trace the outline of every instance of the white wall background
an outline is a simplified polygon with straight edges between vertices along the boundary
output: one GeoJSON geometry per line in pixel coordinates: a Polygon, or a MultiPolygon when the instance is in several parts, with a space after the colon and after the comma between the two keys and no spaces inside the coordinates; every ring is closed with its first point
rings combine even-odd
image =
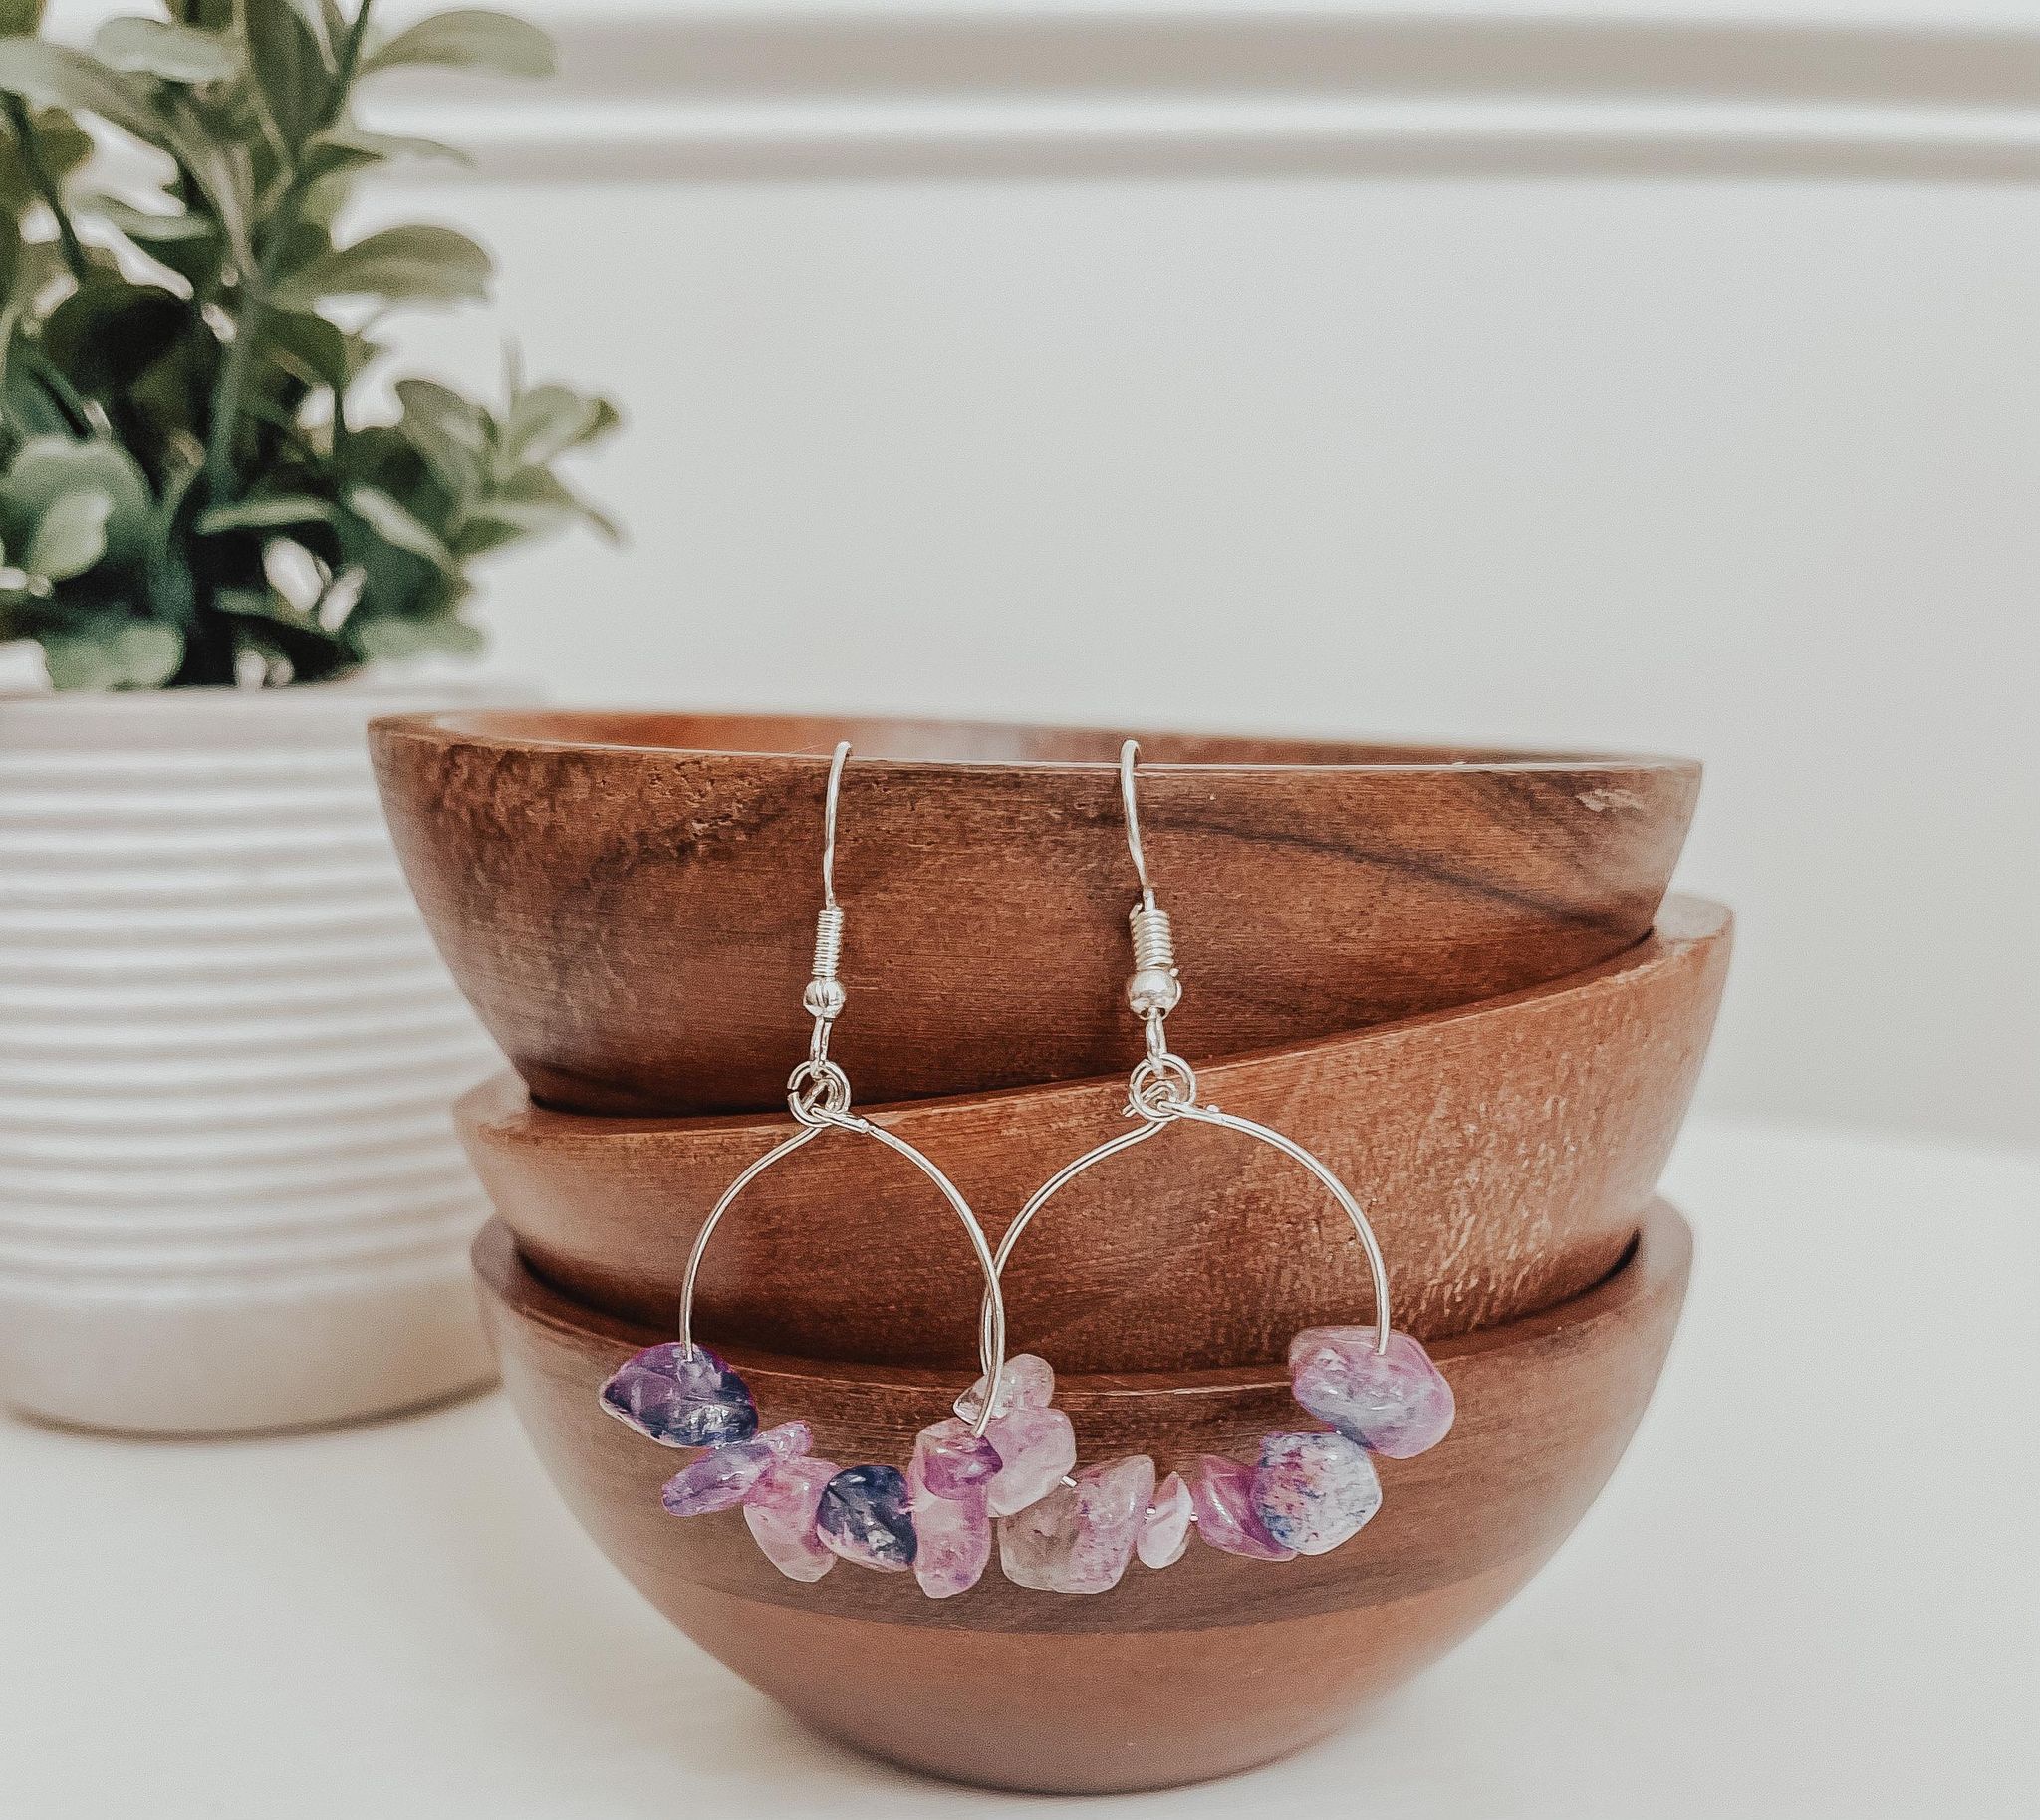
{"type": "Polygon", "coordinates": [[[1561,22],[1510,24],[1514,10],[1118,6],[1108,31],[1081,5],[918,9],[554,5],[568,69],[550,91],[409,90],[390,121],[483,146],[480,175],[387,191],[388,207],[461,221],[497,248],[504,272],[493,316],[416,320],[416,362],[484,382],[513,329],[533,368],[609,387],[629,407],[629,434],[588,478],[635,533],[623,555],[580,541],[505,565],[490,586],[498,664],[569,700],[793,705],[1637,746],[1698,753],[1710,772],[1682,881],[1736,905],[1743,944],[1705,1095],[1733,1111],[2040,1142],[2040,13],[2030,5],[1577,7],[1561,22]]]}

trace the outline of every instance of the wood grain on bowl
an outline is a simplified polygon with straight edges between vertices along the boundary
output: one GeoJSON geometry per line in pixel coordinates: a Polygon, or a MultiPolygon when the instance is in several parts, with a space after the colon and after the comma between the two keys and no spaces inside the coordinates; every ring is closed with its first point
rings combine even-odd
{"type": "MultiPolygon", "coordinates": [[[[1282,1129],[1324,1158],[1368,1206],[1392,1266],[1397,1324],[1427,1340],[1509,1318],[1577,1294],[1613,1267],[1655,1187],[1696,1080],[1728,965],[1729,913],[1700,900],[1671,899],[1649,940],[1556,985],[1200,1068],[1206,1099],[1282,1129]]],[[[1365,1318],[1372,1305],[1363,1251],[1325,1191],[1285,1158],[1229,1134],[1185,1126],[1116,1159],[1073,1185],[1041,1216],[1007,1266],[1006,1290],[1015,1343],[1083,1371],[1170,1368],[1278,1358],[1299,1327],[1365,1318]]],[[[702,1335],[805,1356],[960,1366],[973,1355],[976,1267],[952,1214],[909,1165],[851,1135],[830,1134],[758,1180],[722,1223],[704,1264],[696,1319],[702,1335]]],[[[508,1075],[464,1098],[456,1121],[490,1196],[536,1270],[578,1301],[653,1325],[674,1321],[686,1253],[702,1219],[734,1175],[792,1129],[790,1118],[603,1119],[537,1109],[508,1075]]],[[[906,1104],[875,1115],[949,1171],[995,1237],[1047,1175],[1125,1124],[1123,1081],[1110,1079],[906,1104]]]]}
{"type": "MultiPolygon", "coordinates": [[[[837,883],[850,916],[843,974],[852,996],[835,1047],[867,1103],[1110,1074],[1139,1056],[1139,1031],[1123,1006],[1132,883],[1117,792],[1117,734],[1032,728],[646,714],[502,712],[385,718],[371,734],[384,804],[411,886],[455,977],[542,1104],[605,1113],[759,1110],[776,1106],[808,1036],[800,1001],[813,941],[826,753],[839,736],[857,744],[844,786],[837,883]]],[[[1150,858],[1175,923],[1188,986],[1170,1030],[1183,1053],[1212,1056],[1296,1041],[1515,991],[1601,962],[1643,937],[1661,899],[1693,808],[1699,767],[1680,759],[1552,755],[1143,734],[1142,814],[1150,858]]]]}
{"type": "MultiPolygon", "coordinates": [[[[1683,1300],[1691,1237],[1676,1212],[1654,1202],[1628,1258],[1596,1288],[1541,1313],[1434,1349],[1458,1399],[1458,1423],[1443,1444],[1413,1461],[1381,1461],[1385,1506],[1361,1535],[1327,1555],[1271,1565],[1220,1554],[1194,1540],[1182,1561],[1156,1574],[1136,1564],[1113,1592],[1081,1598],[1019,1590],[995,1572],[955,1599],[928,1601],[909,1579],[842,1566],[812,1586],[785,1581],[757,1553],[738,1511],[677,1522],[660,1509],[658,1487],[682,1456],[653,1446],[599,1412],[596,1391],[611,1369],[656,1334],[578,1307],[524,1270],[500,1221],[476,1245],[476,1268],[507,1388],[551,1477],[596,1542],[661,1612],[739,1675],[820,1728],[880,1755],[945,1776],[1011,1788],[1072,1792],[1151,1787],[1227,1773],[1313,1742],[1451,1646],[1502,1605],[1571,1531],[1619,1459],[1654,1388],[1683,1300]]],[[[1086,1462],[1140,1451],[1164,1468],[1202,1451],[1247,1455],[1259,1432],[1298,1424],[1281,1371],[1235,1367],[1192,1374],[1062,1376],[1056,1400],[1074,1419],[1086,1462]]],[[[731,1349],[768,1423],[799,1416],[815,1426],[818,1453],[842,1461],[904,1461],[917,1429],[942,1415],[967,1375],[804,1361],[731,1349]]],[[[676,1737],[694,1720],[675,1712],[676,1737]]]]}

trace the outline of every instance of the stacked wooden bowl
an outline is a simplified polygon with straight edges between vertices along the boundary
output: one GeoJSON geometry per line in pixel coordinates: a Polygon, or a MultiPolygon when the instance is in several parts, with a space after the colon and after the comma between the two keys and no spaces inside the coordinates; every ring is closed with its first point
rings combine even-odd
{"type": "MultiPolygon", "coordinates": [[[[1431,1454],[1382,1464],[1383,1514],[1334,1553],[1272,1565],[1204,1549],[1090,1598],[1019,1590],[993,1571],[960,1598],[926,1600],[910,1578],[842,1570],[813,1585],[783,1580],[756,1551],[738,1511],[675,1522],[658,1505],[673,1459],[600,1414],[596,1389],[630,1352],[671,1334],[687,1247],[725,1184],[790,1129],[782,1094],[808,1035],[800,998],[812,944],[826,753],[851,738],[837,865],[851,1001],[835,1045],[867,1111],[942,1165],[996,1236],[1042,1178],[1117,1130],[1141,1033],[1123,1006],[1130,876],[1110,734],[1041,729],[597,713],[469,713],[382,720],[372,735],[384,804],[411,884],[448,964],[517,1070],[461,1101],[460,1129],[498,1212],[475,1261],[509,1389],[560,1490],[625,1574],[696,1641],[814,1724],[892,1759],[974,1782],[1059,1792],[1151,1787],[1240,1769],[1319,1737],[1483,1621],[1563,1539],[1616,1463],[1654,1386],[1683,1297],[1688,1234],[1654,1189],[1698,1073],[1728,958],[1727,912],[1663,895],[1698,789],[1684,761],[1143,736],[1142,807],[1149,862],[1174,919],[1187,990],[1168,1028],[1211,1102],[1282,1129],[1322,1157],[1368,1203],[1395,1278],[1398,1324],[1426,1341],[1457,1393],[1458,1425],[1431,1454]]],[[[1237,1453],[1295,1417],[1280,1359],[1298,1328],[1370,1317],[1365,1258],[1320,1188],[1278,1155],[1187,1127],[1082,1179],[1018,1249],[1004,1279],[1014,1347],[1049,1357],[1086,1459],[1237,1453]]],[[[720,1230],[701,1279],[697,1331],[744,1372],[766,1422],[805,1417],[827,1457],[900,1461],[974,1371],[976,1269],[948,1211],[904,1163],[852,1141],[818,1143],[760,1181],[720,1230]]]]}

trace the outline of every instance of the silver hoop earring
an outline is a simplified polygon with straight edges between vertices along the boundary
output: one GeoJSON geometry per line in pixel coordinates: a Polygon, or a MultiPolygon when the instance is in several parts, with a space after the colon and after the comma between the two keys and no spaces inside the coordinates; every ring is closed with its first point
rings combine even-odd
{"type": "Polygon", "coordinates": [[[788,1077],[788,1105],[797,1129],[737,1174],[704,1220],[692,1244],[682,1284],[677,1341],[655,1345],[628,1359],[600,1390],[603,1409],[661,1445],[705,1449],[663,1486],[662,1503],[674,1516],[696,1516],[741,1505],[760,1551],[790,1579],[816,1581],[841,1558],[881,1572],[912,1571],[929,1596],[951,1596],[975,1583],[990,1558],[992,1512],[1047,1489],[1028,1484],[1042,1462],[1001,1454],[999,1411],[1013,1388],[1005,1357],[1005,1316],[992,1249],[969,1204],[947,1175],[917,1148],[853,1112],[850,1079],[829,1054],[831,1032],[849,997],[839,974],[846,918],[833,885],[841,781],[852,748],[836,746],[826,784],[822,862],[823,906],[818,914],[813,963],[802,1004],[814,1020],[807,1054],[788,1077]],[[813,1431],[797,1419],[760,1431],[753,1394],[733,1368],[692,1338],[694,1293],[706,1247],[723,1217],[753,1181],[823,1134],[834,1130],[868,1138],[909,1161],[937,1189],[960,1220],[984,1276],[978,1390],[989,1387],[967,1418],[947,1419],[920,1430],[907,1471],[880,1463],[843,1468],[812,1455],[813,1431]]]}
{"type": "MultiPolygon", "coordinates": [[[[1129,916],[1134,962],[1127,1000],[1145,1028],[1145,1054],[1132,1073],[1125,1114],[1139,1123],[1062,1168],[1037,1190],[1002,1236],[993,1264],[1001,1273],[1031,1222],[1060,1190],[1093,1168],[1185,1122],[1220,1128],[1273,1148],[1315,1176],[1347,1215],[1365,1252],[1375,1294],[1372,1325],[1307,1329],[1293,1338],[1288,1359],[1296,1401],[1330,1428],[1266,1434],[1254,1465],[1215,1455],[1199,1456],[1156,1484],[1154,1464],[1146,1455],[1085,1468],[1037,1504],[1000,1523],[1001,1564],[1009,1580],[1045,1591],[1100,1592],[1116,1584],[1135,1556],[1153,1569],[1181,1558],[1193,1527],[1207,1544],[1237,1555],[1274,1561],[1327,1552],[1358,1533],[1380,1506],[1382,1493],[1372,1456],[1411,1457],[1442,1440],[1455,1415],[1451,1389],[1415,1338],[1391,1330],[1390,1272],[1361,1203],[1324,1163],[1282,1132],[1200,1101],[1194,1068],[1169,1048],[1164,1022],[1183,994],[1170,917],[1158,903],[1142,838],[1136,783],[1139,743],[1128,739],[1121,752],[1120,779],[1127,839],[1140,893],[1129,916]]],[[[1008,1366],[1015,1386],[1054,1382],[1046,1362],[1023,1354],[1008,1366]]],[[[987,1296],[982,1336],[991,1336],[995,1310],[987,1296]]]]}

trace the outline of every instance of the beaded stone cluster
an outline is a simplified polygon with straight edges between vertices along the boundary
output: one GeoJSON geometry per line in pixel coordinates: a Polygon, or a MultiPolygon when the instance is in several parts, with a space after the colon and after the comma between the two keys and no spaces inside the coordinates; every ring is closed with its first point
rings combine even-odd
{"type": "Polygon", "coordinates": [[[881,1572],[912,1572],[928,1597],[948,1597],[973,1587],[989,1565],[995,1529],[1002,1572],[1014,1584],[1053,1593],[1101,1593],[1117,1585],[1136,1556],[1149,1569],[1166,1568],[1184,1555],[1192,1528],[1213,1548],[1273,1562],[1334,1550],[1370,1521],[1383,1499],[1372,1456],[1411,1457],[1442,1440],[1454,1418],[1453,1392],[1417,1340],[1396,1331],[1380,1352],[1372,1326],[1313,1328],[1295,1336],[1288,1359],[1296,1402],[1330,1428],[1265,1434],[1255,1463],[1202,1454],[1158,1480],[1154,1460],[1140,1454],[1078,1469],[1075,1430],[1054,1404],[1054,1370],[1029,1353],[1007,1361],[983,1435],[973,1434],[986,1387],[983,1378],[955,1402],[956,1415],[920,1430],[906,1472],[878,1463],[844,1468],[813,1455],[810,1426],[794,1420],[760,1431],[754,1398],[738,1374],[707,1349],[666,1342],[634,1355],[602,1387],[604,1409],[661,1445],[703,1450],[663,1486],[663,1507],[682,1518],[740,1506],[759,1549],[789,1579],[817,1581],[841,1558],[881,1572]]]}

